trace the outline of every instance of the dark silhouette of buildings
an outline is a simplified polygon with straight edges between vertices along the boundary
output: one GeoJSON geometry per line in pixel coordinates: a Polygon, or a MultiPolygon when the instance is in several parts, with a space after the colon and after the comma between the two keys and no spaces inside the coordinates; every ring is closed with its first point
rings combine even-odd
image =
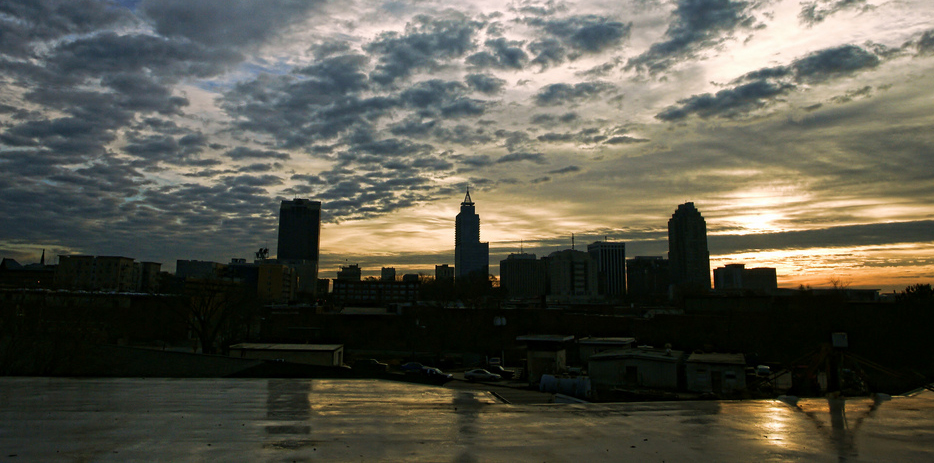
{"type": "Polygon", "coordinates": [[[435,265],[435,279],[438,281],[454,281],[454,268],[449,266],[448,264],[435,265]]]}
{"type": "Polygon", "coordinates": [[[320,201],[312,201],[305,199],[295,199],[291,201],[285,200],[281,202],[280,211],[277,256],[278,260],[293,261],[319,261],[320,228],[321,206],[320,201]]]}
{"type": "Polygon", "coordinates": [[[282,200],[280,208],[277,259],[280,263],[288,265],[294,269],[298,277],[298,292],[314,294],[316,290],[318,270],[320,237],[321,202],[297,198],[293,200],[282,200]]]}
{"type": "Polygon", "coordinates": [[[597,265],[588,253],[571,249],[566,249],[552,253],[545,259],[547,268],[548,280],[548,294],[553,301],[560,302],[583,302],[591,300],[598,296],[597,285],[597,265]]]}
{"type": "Polygon", "coordinates": [[[480,219],[475,210],[475,204],[471,199],[468,191],[461,205],[460,211],[456,218],[455,243],[455,278],[479,277],[486,278],[489,273],[489,243],[480,243],[480,219]]]}
{"type": "Polygon", "coordinates": [[[341,266],[337,274],[336,280],[341,281],[362,281],[362,270],[358,264],[352,264],[347,266],[341,266]]]}
{"type": "Polygon", "coordinates": [[[627,260],[627,274],[628,294],[631,298],[640,299],[666,297],[670,283],[669,261],[661,256],[638,256],[627,260]]]}
{"type": "Polygon", "coordinates": [[[54,281],[55,287],[62,289],[97,291],[138,292],[154,292],[157,288],[161,264],[152,262],[135,262],[133,258],[118,256],[60,255],[58,265],[54,271],[54,281]]]}
{"type": "Polygon", "coordinates": [[[756,268],[746,269],[744,264],[730,264],[713,270],[714,276],[714,287],[718,290],[746,290],[775,291],[777,288],[777,277],[775,268],[756,268]]]}
{"type": "Polygon", "coordinates": [[[598,278],[598,294],[611,298],[621,298],[626,294],[625,243],[617,242],[598,241],[588,245],[587,250],[597,266],[598,278]]]}
{"type": "Polygon", "coordinates": [[[709,290],[711,286],[710,269],[705,220],[695,207],[692,201],[678,206],[668,223],[669,237],[669,254],[671,282],[678,290],[691,292],[709,290]]]}
{"type": "Polygon", "coordinates": [[[520,254],[511,254],[504,260],[500,261],[501,286],[506,289],[508,297],[512,299],[523,299],[538,298],[547,294],[547,272],[545,261],[538,260],[535,254],[518,253],[520,254]]]}

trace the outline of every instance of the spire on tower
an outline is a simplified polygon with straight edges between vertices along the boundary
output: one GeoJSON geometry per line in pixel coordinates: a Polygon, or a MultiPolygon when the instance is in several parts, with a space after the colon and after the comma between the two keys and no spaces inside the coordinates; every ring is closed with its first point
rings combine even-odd
{"type": "Polygon", "coordinates": [[[469,194],[469,190],[467,190],[465,198],[461,205],[464,206],[464,205],[469,206],[473,206],[474,204],[471,199],[469,194]]]}

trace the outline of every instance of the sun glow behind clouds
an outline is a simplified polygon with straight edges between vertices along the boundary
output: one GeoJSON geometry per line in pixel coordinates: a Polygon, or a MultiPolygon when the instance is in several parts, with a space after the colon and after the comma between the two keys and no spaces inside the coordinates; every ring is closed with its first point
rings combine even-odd
{"type": "Polygon", "coordinates": [[[917,281],[920,274],[924,280],[934,277],[934,257],[931,257],[934,242],[922,243],[906,243],[885,245],[830,248],[831,247],[751,252],[711,256],[711,267],[716,268],[731,263],[745,263],[747,268],[764,267],[776,268],[779,286],[789,288],[805,285],[818,288],[831,286],[830,278],[835,278],[854,288],[871,288],[885,291],[902,290],[910,284],[917,281]]]}
{"type": "MultiPolygon", "coordinates": [[[[719,234],[743,235],[747,234],[788,231],[788,224],[794,211],[809,200],[809,195],[800,192],[794,184],[776,183],[771,185],[736,191],[724,195],[720,200],[718,205],[714,205],[708,215],[708,226],[714,223],[726,224],[727,231],[719,234]]],[[[761,175],[761,172],[753,171],[747,174],[737,171],[729,174],[740,175],[761,175]]]]}

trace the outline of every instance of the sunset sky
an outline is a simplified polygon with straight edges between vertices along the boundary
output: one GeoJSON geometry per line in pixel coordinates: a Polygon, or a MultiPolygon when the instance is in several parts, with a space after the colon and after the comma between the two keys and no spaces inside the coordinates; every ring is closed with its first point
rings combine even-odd
{"type": "Polygon", "coordinates": [[[227,262],[267,245],[275,256],[279,201],[299,197],[323,202],[321,278],[333,278],[339,264],[358,263],[372,275],[382,266],[432,273],[435,264],[453,264],[454,218],[468,188],[481,217],[481,239],[490,242],[492,272],[507,254],[523,249],[541,256],[570,246],[573,232],[578,249],[603,238],[627,242],[627,256],[667,254],[667,220],[680,203],[692,200],[707,221],[712,268],[729,263],[777,267],[780,286],[828,286],[832,278],[855,287],[891,290],[934,281],[934,3],[929,0],[623,0],[578,2],[214,0],[3,0],[0,4],[0,256],[35,263],[41,254],[123,255],[174,269],[177,258],[227,262]]]}

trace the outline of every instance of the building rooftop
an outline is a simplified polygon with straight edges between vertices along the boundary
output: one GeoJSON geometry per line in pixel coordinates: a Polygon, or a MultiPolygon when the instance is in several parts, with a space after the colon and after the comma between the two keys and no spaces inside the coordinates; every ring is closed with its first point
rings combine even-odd
{"type": "Polygon", "coordinates": [[[577,343],[588,345],[594,344],[603,345],[627,345],[635,343],[636,339],[633,337],[586,337],[580,339],[577,343]]]}
{"type": "Polygon", "coordinates": [[[834,402],[823,399],[803,399],[793,404],[776,400],[517,405],[502,404],[491,392],[372,380],[292,379],[127,379],[2,377],[0,381],[0,446],[6,461],[520,461],[707,461],[730,462],[767,461],[871,461],[934,462],[934,393],[875,402],[867,397],[834,402]]]}
{"type": "Polygon", "coordinates": [[[554,342],[559,343],[566,342],[570,341],[574,339],[574,335],[524,335],[522,336],[517,336],[516,339],[518,341],[533,342],[554,342]]]}
{"type": "Polygon", "coordinates": [[[745,356],[742,354],[716,353],[693,353],[688,357],[687,362],[692,362],[714,364],[728,364],[745,365],[745,356]]]}
{"type": "Polygon", "coordinates": [[[343,344],[290,344],[268,343],[242,343],[230,346],[230,349],[259,350],[277,350],[281,351],[285,350],[292,351],[334,351],[343,348],[343,344]]]}
{"type": "Polygon", "coordinates": [[[676,362],[683,357],[684,352],[677,350],[651,349],[643,348],[634,348],[636,349],[614,350],[609,350],[594,355],[589,358],[590,361],[610,360],[628,358],[635,358],[659,361],[676,362]]]}

